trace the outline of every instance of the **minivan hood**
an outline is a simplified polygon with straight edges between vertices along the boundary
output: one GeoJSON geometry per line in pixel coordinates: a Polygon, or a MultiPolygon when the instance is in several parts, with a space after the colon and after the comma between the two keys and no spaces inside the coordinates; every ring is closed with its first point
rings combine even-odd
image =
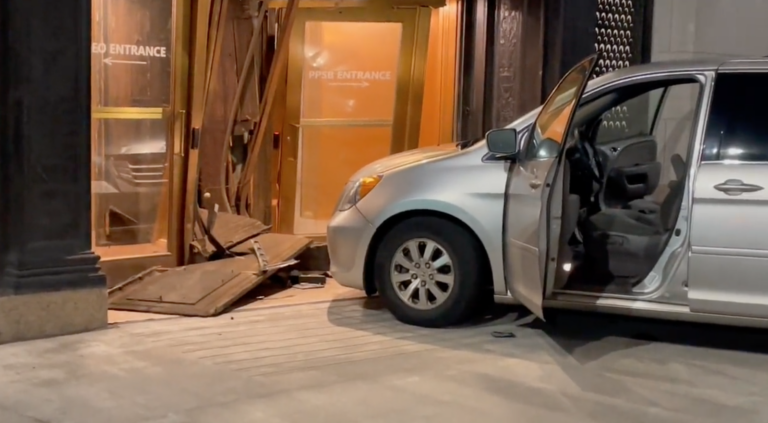
{"type": "MultiPolygon", "coordinates": [[[[487,146],[484,139],[483,139],[470,146],[461,150],[454,144],[444,144],[440,146],[420,148],[403,152],[386,157],[371,163],[361,169],[352,176],[350,180],[357,180],[364,177],[381,174],[412,165],[429,163],[446,157],[467,154],[478,154],[481,156],[487,152],[487,146]]],[[[540,106],[505,127],[515,127],[519,129],[531,124],[542,107],[540,106]]]]}
{"type": "Polygon", "coordinates": [[[351,179],[354,180],[368,176],[383,174],[399,168],[418,163],[422,164],[440,158],[461,153],[454,144],[446,144],[441,146],[421,148],[407,151],[388,156],[373,162],[364,167],[354,174],[351,179]]]}

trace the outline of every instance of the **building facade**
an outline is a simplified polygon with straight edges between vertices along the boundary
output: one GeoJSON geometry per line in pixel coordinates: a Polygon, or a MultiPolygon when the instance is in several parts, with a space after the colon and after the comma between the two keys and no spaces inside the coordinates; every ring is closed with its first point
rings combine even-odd
{"type": "Polygon", "coordinates": [[[654,0],[479,0],[466,12],[462,37],[462,82],[459,95],[457,131],[461,139],[482,137],[487,130],[505,125],[540,104],[557,83],[562,75],[590,54],[599,53],[606,57],[598,72],[605,72],[624,66],[650,61],[654,0]]]}
{"type": "MultiPolygon", "coordinates": [[[[649,0],[362,0],[302,1],[293,9],[294,1],[192,0],[6,0],[0,4],[0,196],[0,257],[3,271],[0,283],[0,343],[95,329],[106,325],[107,288],[153,266],[173,267],[188,262],[195,207],[215,208],[260,219],[279,231],[321,238],[339,194],[350,175],[367,162],[401,151],[480,137],[489,129],[502,126],[539,104],[565,71],[588,54],[603,52],[602,72],[645,61],[661,50],[662,27],[651,23],[691,17],[664,13],[649,0]],[[261,146],[249,157],[253,144],[261,146]]],[[[701,8],[693,26],[708,29],[710,16],[701,8]]],[[[683,0],[655,1],[673,7],[683,0]]]]}

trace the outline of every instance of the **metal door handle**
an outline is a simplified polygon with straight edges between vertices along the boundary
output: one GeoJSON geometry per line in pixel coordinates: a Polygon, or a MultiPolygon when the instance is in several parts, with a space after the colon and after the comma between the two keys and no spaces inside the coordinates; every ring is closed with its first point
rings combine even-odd
{"type": "Polygon", "coordinates": [[[744,193],[756,192],[765,189],[761,186],[752,184],[745,183],[741,180],[737,179],[729,179],[713,187],[717,190],[723,192],[728,195],[735,196],[744,193]]]}
{"type": "Polygon", "coordinates": [[[542,182],[536,179],[529,181],[529,183],[530,187],[535,189],[540,187],[542,184],[542,182]]]}

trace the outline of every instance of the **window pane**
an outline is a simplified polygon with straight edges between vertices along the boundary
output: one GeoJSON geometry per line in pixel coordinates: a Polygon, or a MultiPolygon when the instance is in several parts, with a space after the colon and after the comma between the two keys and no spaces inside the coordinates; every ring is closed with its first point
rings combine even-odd
{"type": "Polygon", "coordinates": [[[170,105],[173,0],[93,0],[92,21],[92,105],[95,109],[102,107],[166,107],[170,105]]]}
{"type": "Polygon", "coordinates": [[[312,21],[305,24],[304,48],[305,60],[303,75],[301,119],[367,119],[392,120],[394,112],[402,27],[401,23],[344,22],[330,22],[312,21]],[[371,40],[377,40],[373,49],[371,40]]]}
{"type": "Polygon", "coordinates": [[[526,151],[526,159],[545,158],[555,157],[560,146],[564,142],[566,127],[572,110],[580,95],[579,90],[588,78],[593,63],[590,59],[579,64],[564,77],[542,107],[541,111],[533,125],[532,138],[535,143],[529,143],[533,146],[526,151]]]}
{"type": "Polygon", "coordinates": [[[166,202],[168,184],[166,142],[166,121],[162,119],[94,119],[92,126],[95,137],[95,148],[92,184],[94,216],[95,247],[155,243],[168,235],[158,232],[158,220],[167,217],[160,215],[160,204],[166,202]]]}
{"type": "Polygon", "coordinates": [[[308,235],[325,233],[328,221],[334,213],[337,202],[346,184],[354,173],[367,164],[390,154],[392,141],[392,128],[397,90],[397,77],[401,52],[402,23],[392,22],[348,22],[310,21],[305,24],[303,52],[304,58],[301,99],[301,113],[297,185],[297,199],[294,216],[294,233],[308,235]]]}
{"type": "Polygon", "coordinates": [[[174,0],[92,0],[91,82],[92,86],[92,143],[93,241],[98,253],[104,257],[140,255],[167,252],[169,193],[168,179],[169,124],[166,117],[171,106],[171,79],[174,0]],[[125,250],[119,246],[139,246],[125,250]]]}
{"type": "Polygon", "coordinates": [[[696,83],[676,85],[669,88],[661,110],[659,114],[654,134],[658,147],[657,156],[662,165],[659,187],[667,187],[670,181],[678,179],[677,172],[672,165],[671,157],[677,154],[687,161],[692,143],[692,136],[701,89],[701,85],[696,83]]]}
{"type": "Polygon", "coordinates": [[[334,209],[346,183],[355,172],[366,165],[390,154],[392,127],[389,125],[381,127],[361,126],[304,126],[301,130],[300,172],[298,176],[299,190],[299,200],[297,206],[295,234],[312,234],[324,232],[328,221],[334,213],[334,209]]]}
{"type": "Polygon", "coordinates": [[[741,74],[721,74],[717,76],[705,141],[703,160],[726,160],[756,162],[768,162],[768,111],[766,101],[768,94],[768,75],[743,73],[741,74]]]}

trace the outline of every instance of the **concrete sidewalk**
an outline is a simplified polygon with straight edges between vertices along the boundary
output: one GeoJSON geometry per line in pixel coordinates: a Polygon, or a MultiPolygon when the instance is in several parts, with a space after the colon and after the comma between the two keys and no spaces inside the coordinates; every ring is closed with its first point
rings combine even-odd
{"type": "Polygon", "coordinates": [[[473,421],[492,422],[578,423],[585,422],[768,422],[768,405],[764,399],[768,381],[768,357],[762,353],[723,349],[743,342],[744,335],[733,329],[630,321],[621,323],[613,317],[575,316],[554,332],[547,325],[513,325],[514,316],[455,330],[429,330],[404,326],[368,301],[352,301],[243,311],[209,319],[178,318],[126,324],[93,333],[0,346],[0,422],[159,423],[418,422],[465,423],[473,421]],[[671,344],[631,338],[637,333],[649,333],[664,340],[681,339],[686,343],[671,344]],[[713,336],[725,339],[715,348],[696,344],[713,336]],[[514,338],[493,338],[493,330],[512,331],[514,338]]]}

